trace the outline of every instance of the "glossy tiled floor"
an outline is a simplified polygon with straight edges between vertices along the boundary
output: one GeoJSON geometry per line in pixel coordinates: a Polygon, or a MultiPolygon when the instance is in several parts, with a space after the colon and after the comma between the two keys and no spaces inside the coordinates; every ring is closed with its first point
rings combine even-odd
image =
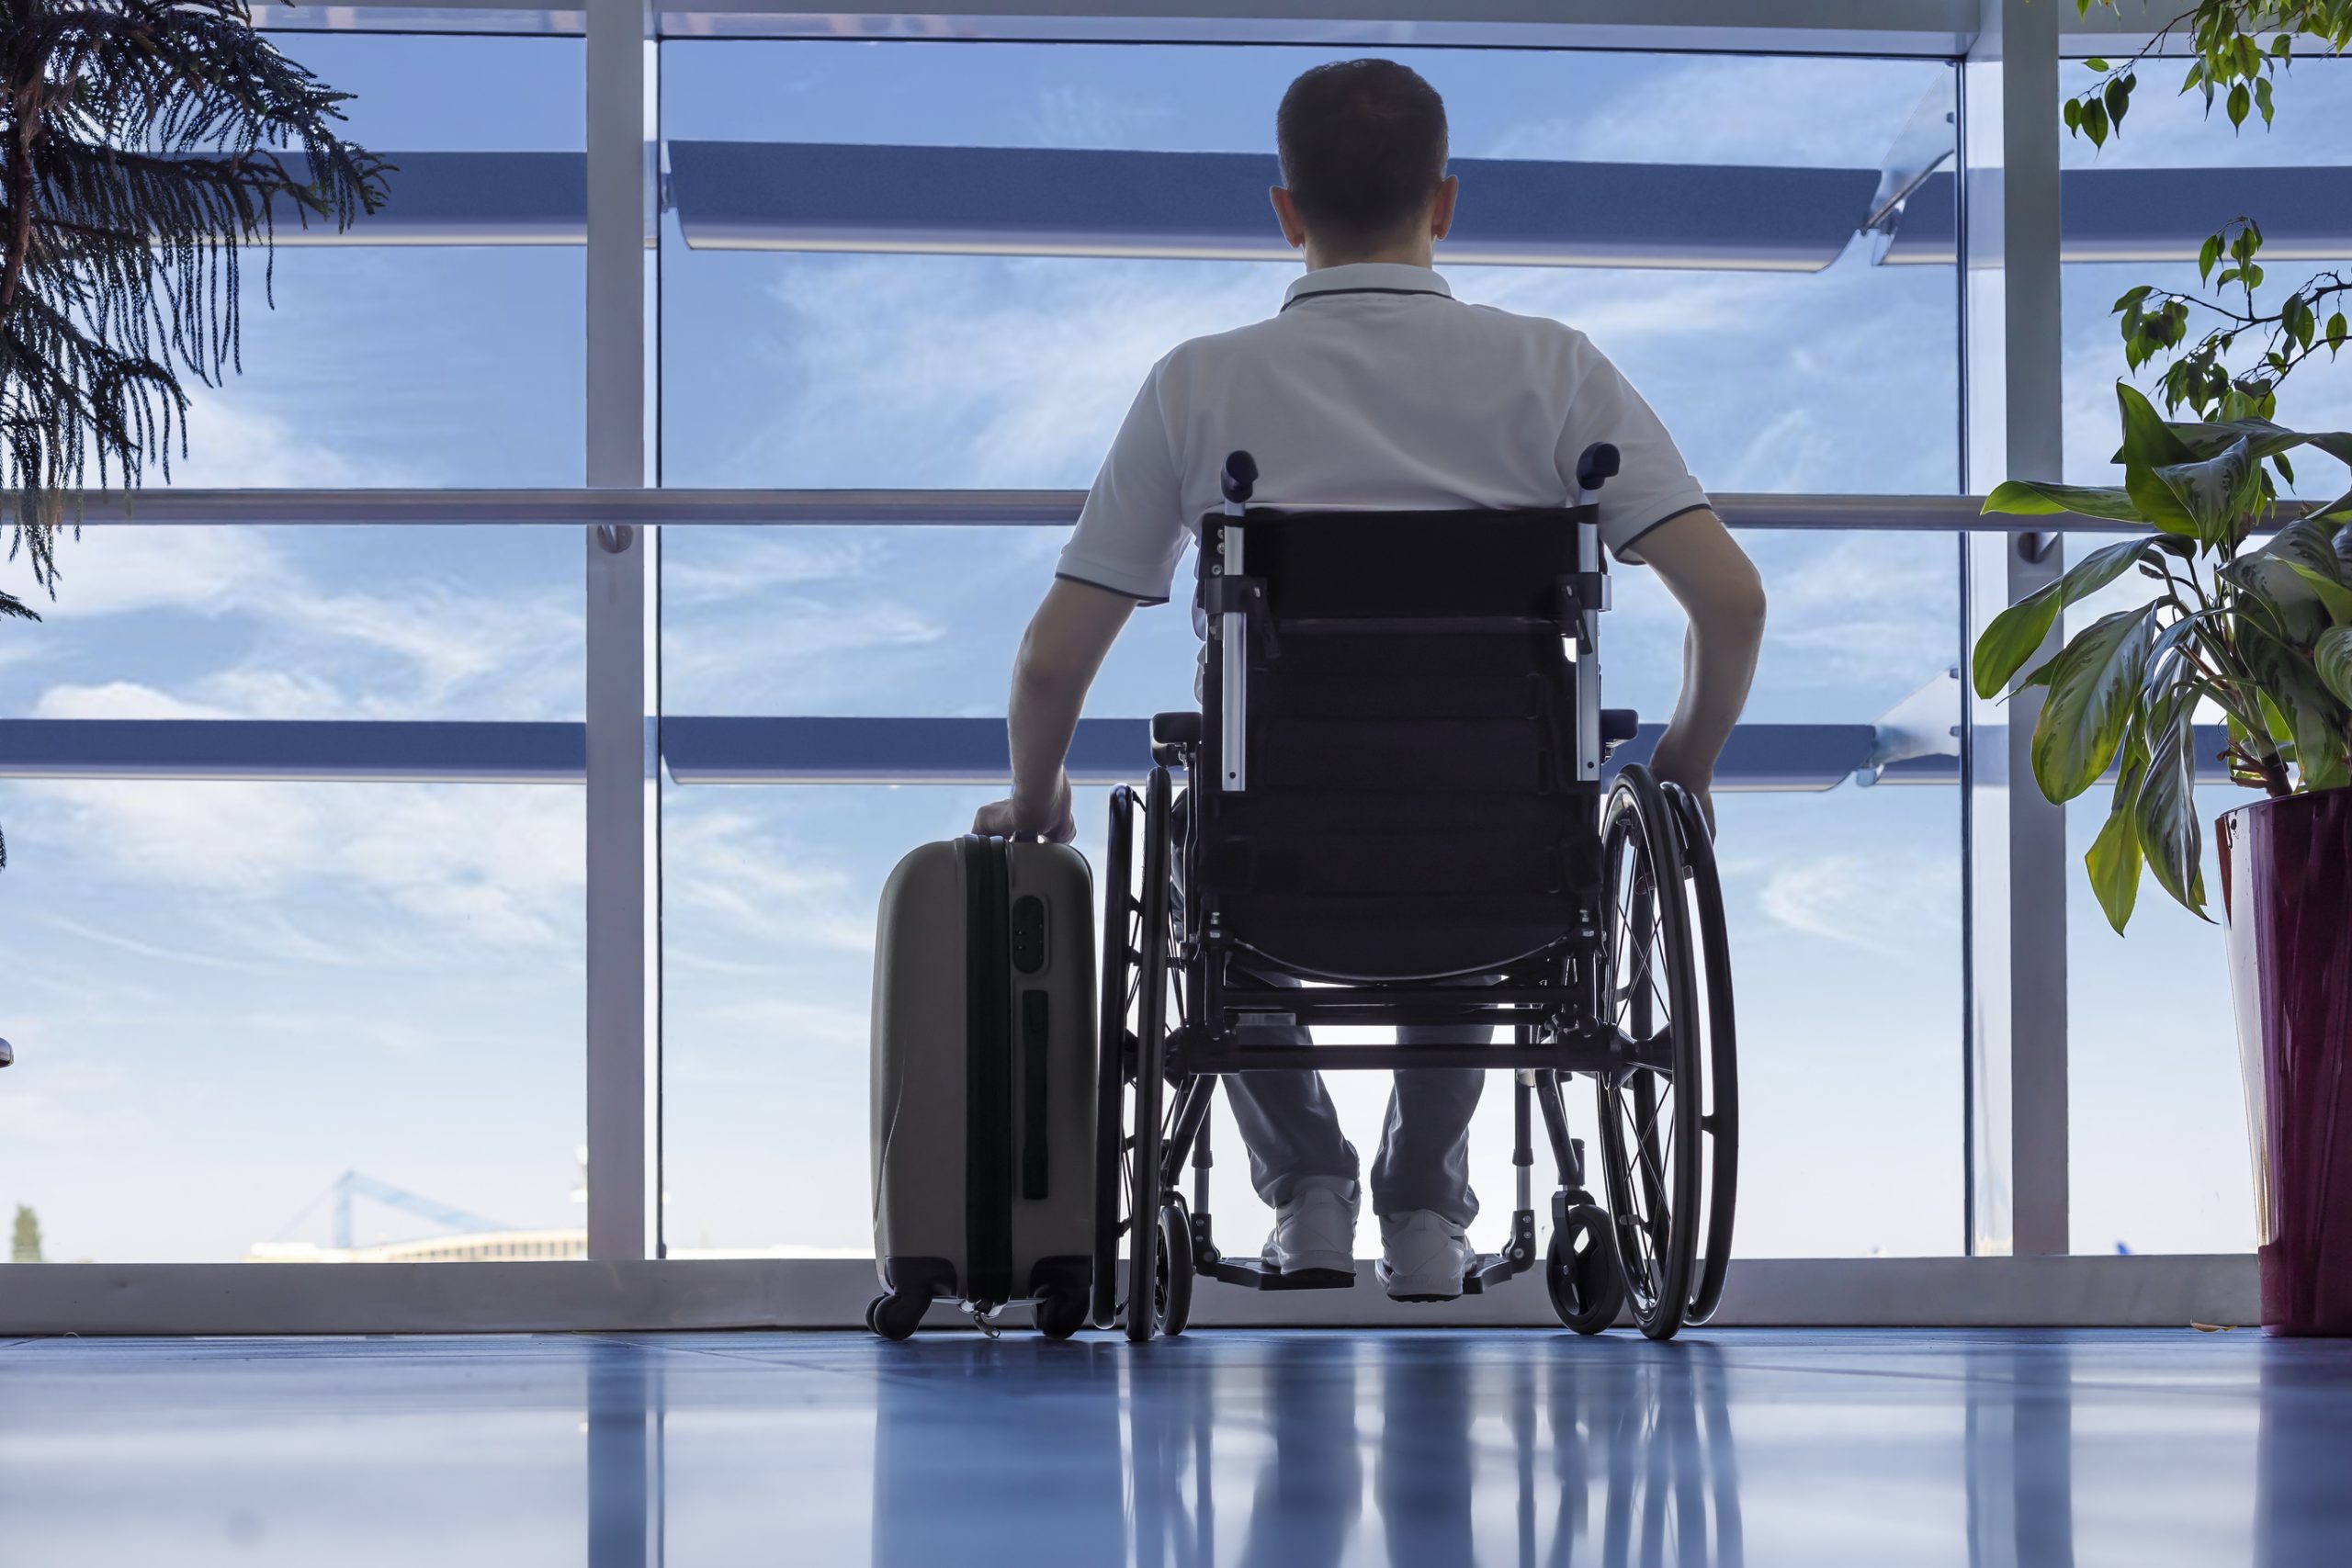
{"type": "Polygon", "coordinates": [[[1546,1564],[2239,1564],[2310,1568],[2352,1562],[2352,1344],[2270,1342],[2250,1334],[1748,1332],[1695,1333],[1670,1346],[1535,1333],[1364,1335],[1205,1332],[1136,1352],[1118,1341],[932,1335],[902,1348],[836,1334],[328,1340],[32,1341],[0,1346],[0,1563],[31,1565],[263,1563],[702,1568],[701,1564],[1093,1565],[1546,1564]]]}

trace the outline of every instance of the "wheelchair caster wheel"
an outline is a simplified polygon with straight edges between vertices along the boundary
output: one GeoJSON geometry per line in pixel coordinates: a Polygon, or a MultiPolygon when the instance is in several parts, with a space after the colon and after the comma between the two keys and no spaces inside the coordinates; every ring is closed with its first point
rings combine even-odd
{"type": "Polygon", "coordinates": [[[1610,1217],[1596,1206],[1585,1203],[1567,1210],[1563,1225],[1555,1228],[1546,1254],[1545,1282],[1552,1305],[1564,1325],[1581,1335],[1597,1335],[1612,1325],[1623,1304],[1624,1290],[1606,1231],[1610,1217]]]}
{"type": "Polygon", "coordinates": [[[1195,1271],[1190,1219],[1182,1199],[1170,1199],[1159,1211],[1159,1245],[1157,1250],[1153,1300],[1154,1321],[1159,1335],[1179,1336],[1188,1324],[1195,1271]]]}
{"type": "Polygon", "coordinates": [[[1088,1303],[1085,1297],[1058,1290],[1048,1290],[1037,1297],[1035,1308],[1035,1323],[1037,1329],[1046,1338],[1057,1341],[1068,1339],[1086,1324],[1088,1303]]]}
{"type": "Polygon", "coordinates": [[[896,1294],[878,1296],[868,1306],[866,1315],[867,1325],[878,1336],[892,1341],[903,1341],[913,1336],[930,1304],[925,1300],[896,1294]]]}

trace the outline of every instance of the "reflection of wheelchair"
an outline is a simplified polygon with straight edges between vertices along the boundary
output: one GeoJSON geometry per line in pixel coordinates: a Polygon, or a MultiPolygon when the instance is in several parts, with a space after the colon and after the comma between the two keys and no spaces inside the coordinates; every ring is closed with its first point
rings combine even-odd
{"type": "Polygon", "coordinates": [[[1514,1071],[1518,1199],[1508,1250],[1474,1258],[1463,1289],[1474,1293],[1535,1265],[1530,1109],[1540,1108],[1557,1169],[1545,1281],[1561,1321],[1585,1334],[1608,1328],[1626,1303],[1645,1334],[1662,1338],[1711,1314],[1720,1294],[1732,1229],[1737,1137],[1736,1053],[1723,909],[1709,837],[1690,797],[1631,763],[1604,782],[1607,747],[1634,734],[1633,715],[1600,709],[1596,636],[1609,585],[1590,491],[1617,468],[1615,449],[1595,446],[1579,465],[1585,504],[1565,512],[1285,513],[1245,510],[1257,470],[1245,452],[1228,460],[1226,513],[1202,521],[1200,599],[1210,634],[1201,712],[1159,716],[1138,839],[1136,792],[1114,790],[1105,886],[1092,1320],[1107,1327],[1117,1314],[1121,1238],[1125,1237],[1130,1340],[1183,1329],[1196,1275],[1265,1291],[1351,1285],[1349,1273],[1286,1275],[1216,1249],[1208,1215],[1208,1115],[1218,1076],[1254,1069],[1483,1066],[1514,1071]],[[1575,1072],[1597,1081],[1605,1210],[1586,1189],[1582,1142],[1568,1135],[1559,1083],[1575,1072]],[[1265,1033],[1319,1025],[1433,1026],[1457,1032],[1437,1044],[1266,1044],[1265,1033]],[[1176,840],[1172,769],[1191,784],[1183,843],[1176,840]],[[1190,1210],[1180,1189],[1188,1159],[1196,1171],[1190,1210]]]}

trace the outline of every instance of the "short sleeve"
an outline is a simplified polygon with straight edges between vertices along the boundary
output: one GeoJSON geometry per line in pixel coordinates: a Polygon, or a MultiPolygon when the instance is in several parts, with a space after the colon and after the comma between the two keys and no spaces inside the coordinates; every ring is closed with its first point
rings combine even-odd
{"type": "Polygon", "coordinates": [[[1598,493],[1601,539],[1619,559],[1634,564],[1641,560],[1635,544],[1641,536],[1681,513],[1708,505],[1710,502],[1656,412],[1607,357],[1589,349],[1589,364],[1570,403],[1557,450],[1559,472],[1571,495],[1575,493],[1577,464],[1583,451],[1594,442],[1609,442],[1620,450],[1620,470],[1598,493]]]}
{"type": "Polygon", "coordinates": [[[1189,537],[1182,512],[1182,488],[1161,399],[1162,362],[1154,367],[1131,407],[1090,491],[1071,536],[1058,558],[1056,575],[1152,604],[1168,601],[1175,568],[1189,537]]]}

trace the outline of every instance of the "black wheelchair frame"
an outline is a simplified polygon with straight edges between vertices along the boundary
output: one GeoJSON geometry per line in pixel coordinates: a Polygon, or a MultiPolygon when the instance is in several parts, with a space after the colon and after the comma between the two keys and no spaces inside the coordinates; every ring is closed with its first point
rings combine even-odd
{"type": "Polygon", "coordinates": [[[1193,880],[1217,829],[1215,809],[1192,811],[1188,843],[1176,843],[1175,773],[1195,791],[1248,791],[1250,669],[1278,656],[1280,637],[1312,633],[1318,624],[1278,615],[1266,581],[1242,570],[1248,533],[1283,514],[1247,511],[1256,466],[1236,452],[1225,474],[1227,513],[1203,519],[1201,604],[1210,630],[1201,712],[1161,715],[1152,722],[1154,766],[1141,793],[1120,785],[1111,798],[1100,1010],[1092,1322],[1139,1341],[1184,1330],[1197,1276],[1262,1291],[1352,1286],[1352,1270],[1285,1274],[1218,1250],[1209,1215],[1210,1112],[1219,1076],[1273,1068],[1485,1067],[1513,1072],[1517,1200],[1505,1250],[1474,1257],[1462,1290],[1476,1294],[1537,1264],[1531,1127],[1540,1112],[1556,1174],[1544,1268],[1551,1304],[1565,1325],[1589,1335],[1609,1328],[1626,1305],[1644,1334],[1662,1339],[1713,1313],[1722,1289],[1736,1201],[1738,1126],[1735,1025],[1724,912],[1708,829],[1690,795],[1630,763],[1605,779],[1608,752],[1636,731],[1632,713],[1599,707],[1598,627],[1609,588],[1591,494],[1617,468],[1614,449],[1594,446],[1579,467],[1584,503],[1542,518],[1575,531],[1575,570],[1562,573],[1534,634],[1563,639],[1550,702],[1573,716],[1575,779],[1561,788],[1574,911],[1541,947],[1481,972],[1349,976],[1275,963],[1228,931],[1214,894],[1193,880]],[[1459,1026],[1462,1039],[1412,1044],[1253,1044],[1243,1032],[1271,1024],[1459,1026]],[[1560,1083],[1579,1073],[1597,1083],[1603,1203],[1588,1190],[1584,1142],[1570,1135],[1560,1083]],[[1270,969],[1313,982],[1305,987],[1270,984],[1270,969]],[[1179,901],[1179,855],[1193,903],[1179,901]],[[1189,1204],[1181,1179],[1188,1162],[1195,1174],[1189,1204]]]}

